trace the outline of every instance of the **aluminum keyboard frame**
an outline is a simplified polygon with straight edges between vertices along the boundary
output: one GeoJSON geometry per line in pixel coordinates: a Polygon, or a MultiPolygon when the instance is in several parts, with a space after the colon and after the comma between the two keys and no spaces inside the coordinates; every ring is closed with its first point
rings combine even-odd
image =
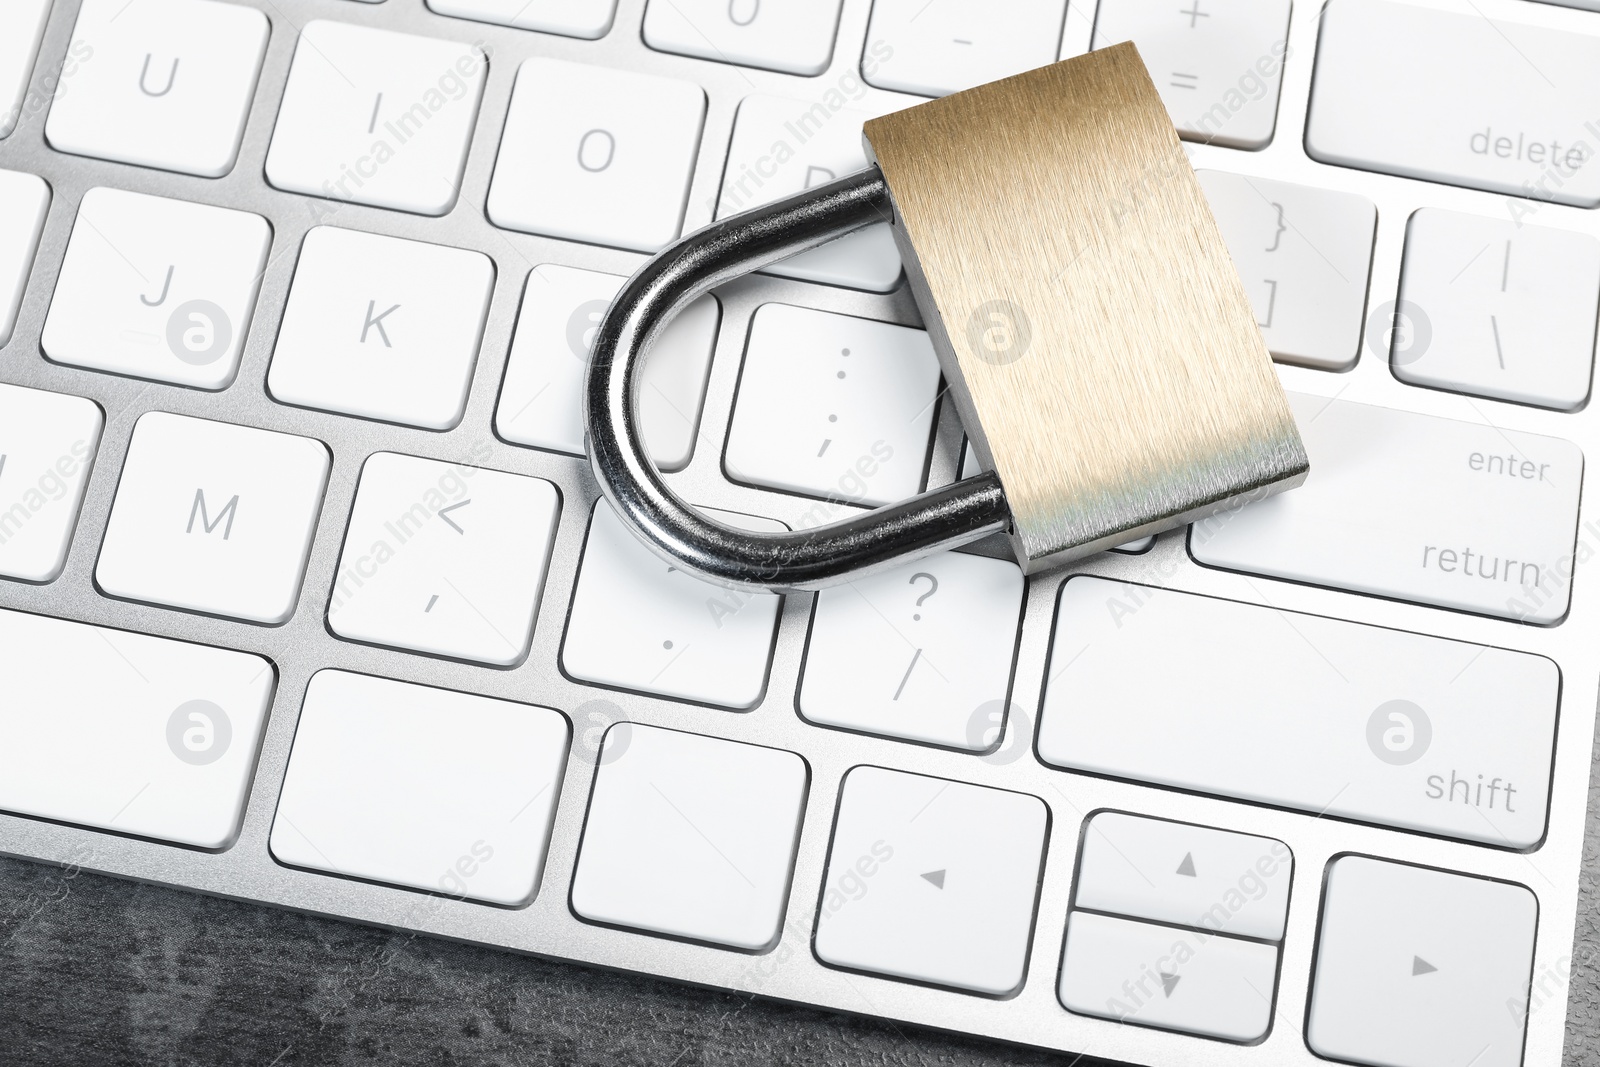
{"type": "MultiPolygon", "coordinates": [[[[107,421],[64,573],[42,586],[0,580],[0,606],[259,653],[277,663],[277,688],[237,842],[214,853],[0,814],[0,852],[331,916],[1034,1045],[1156,1065],[1306,1067],[1319,1062],[1302,1039],[1324,871],[1331,856],[1353,851],[1507,879],[1531,887],[1541,904],[1533,975],[1570,969],[1600,660],[1600,602],[1589,593],[1592,564],[1579,565],[1570,617],[1550,629],[1202,568],[1189,559],[1182,534],[1166,534],[1143,556],[1103,555],[1069,569],[1549,655],[1562,666],[1564,683],[1547,841],[1528,855],[1055,770],[1031,752],[1060,574],[1029,582],[1014,685],[1015,716],[1000,752],[983,757],[813,726],[794,710],[812,597],[787,599],[764,701],[742,714],[595,688],[564,678],[556,664],[595,488],[584,459],[505,444],[491,427],[526,273],[544,261],[628,275],[642,259],[636,254],[499,230],[482,214],[517,64],[537,54],[690,79],[706,88],[709,106],[684,227],[709,221],[738,102],[751,92],[811,96],[854,76],[865,43],[871,0],[845,0],[832,65],[818,78],[803,78],[653,52],[639,34],[645,0],[620,0],[613,30],[593,43],[437,16],[416,0],[251,0],[267,14],[272,30],[236,167],[215,181],[56,153],[44,144],[45,110],[25,115],[0,148],[0,166],[41,175],[52,187],[50,212],[13,339],[0,354],[0,380],[89,397],[104,407],[107,421]],[[636,721],[790,749],[806,758],[812,774],[783,936],[775,950],[756,956],[584,923],[568,907],[568,892],[590,787],[598,730],[578,720],[539,894],[526,908],[499,908],[284,867],[269,856],[268,836],[307,680],[328,666],[555,707],[569,714],[591,699],[610,700],[636,721]],[[1068,1014],[1055,992],[1081,819],[1105,806],[1280,838],[1294,849],[1296,866],[1272,1031],[1262,1043],[1246,1047],[1068,1014]],[[862,762],[1032,793],[1049,804],[1052,822],[1025,985],[1013,998],[997,1000],[831,969],[817,962],[808,944],[842,774],[862,762]],[[564,505],[529,656],[515,669],[489,668],[351,643],[331,636],[324,616],[362,461],[378,450],[456,461],[486,443],[488,466],[547,479],[559,487],[564,505]],[[334,463],[296,614],[283,626],[267,627],[111,599],[97,592],[92,575],[134,421],[154,409],[308,435],[330,445],[334,463]],[[291,407],[270,400],[263,384],[302,236],[316,222],[476,249],[494,259],[498,276],[463,422],[443,434],[291,407]],[[98,184],[243,209],[267,216],[274,228],[272,248],[237,381],[217,394],[49,363],[39,352],[40,333],[80,197],[98,184]],[[492,56],[457,207],[438,220],[308,198],[271,189],[262,170],[299,26],[319,17],[489,45],[492,56]]],[[[1194,165],[1363,193],[1379,206],[1370,307],[1396,294],[1406,216],[1422,205],[1499,215],[1503,196],[1316,164],[1302,147],[1319,11],[1308,2],[1294,9],[1275,140],[1260,153],[1195,146],[1194,165]]],[[[689,501],[796,522],[815,501],[728,483],[720,466],[749,318],[759,304],[776,301],[912,324],[919,320],[904,285],[887,297],[764,277],[742,280],[720,292],[724,312],[694,459],[669,481],[689,501]]],[[[1347,374],[1282,367],[1288,388],[1567,438],[1600,455],[1600,412],[1564,414],[1402,385],[1369,349],[1347,374]]],[[[1421,0],[1495,18],[1600,33],[1595,14],[1515,0],[1421,0]]],[[[1566,986],[1530,1016],[1525,1063],[1551,1067],[1561,1060],[1566,986]]],[[[77,13],[78,0],[56,0],[31,85],[59,69],[77,13]]],[[[941,404],[929,481],[953,479],[962,433],[950,405],[941,404]]],[[[1063,56],[1086,50],[1094,6],[1073,3],[1064,22],[1063,56]]],[[[1538,222],[1600,235],[1600,215],[1541,205],[1538,222]]],[[[1579,537],[1600,549],[1600,507],[1585,493],[1579,537]]]]}

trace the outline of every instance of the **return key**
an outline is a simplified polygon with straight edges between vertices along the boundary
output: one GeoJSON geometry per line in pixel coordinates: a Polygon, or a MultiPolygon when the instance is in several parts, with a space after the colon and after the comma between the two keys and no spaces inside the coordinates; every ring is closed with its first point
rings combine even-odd
{"type": "Polygon", "coordinates": [[[1194,524],[1189,549],[1199,563],[1539,624],[1556,624],[1567,613],[1574,562],[1593,548],[1574,544],[1583,457],[1578,447],[1564,440],[1361,404],[1291,393],[1291,405],[1310,456],[1311,474],[1300,489],[1194,524]]]}

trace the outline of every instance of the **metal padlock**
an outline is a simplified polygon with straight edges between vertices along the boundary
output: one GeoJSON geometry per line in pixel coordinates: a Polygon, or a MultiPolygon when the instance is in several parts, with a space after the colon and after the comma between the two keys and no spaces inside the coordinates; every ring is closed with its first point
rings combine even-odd
{"type": "Polygon", "coordinates": [[[1300,484],[1308,470],[1307,456],[1241,282],[1164,106],[1133,44],[1122,44],[873,119],[863,129],[873,166],[855,175],[713,224],[658,253],[628,281],[598,327],[584,393],[590,455],[602,492],[647,545],[674,565],[718,583],[785,589],[819,588],[1004,531],[1028,574],[1300,484]],[[646,457],[636,411],[641,356],[679,308],[713,287],[878,221],[890,221],[918,305],[957,407],[985,473],[842,522],[785,534],[751,533],[717,524],[678,500],[646,457]]]}

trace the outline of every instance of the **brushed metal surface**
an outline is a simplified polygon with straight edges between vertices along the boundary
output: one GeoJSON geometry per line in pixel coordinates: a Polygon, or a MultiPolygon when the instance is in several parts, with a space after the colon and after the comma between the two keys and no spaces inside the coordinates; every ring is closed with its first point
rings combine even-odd
{"type": "MultiPolygon", "coordinates": [[[[564,677],[557,660],[595,484],[584,459],[510,445],[493,435],[492,419],[525,276],[544,261],[631,275],[641,255],[497,230],[482,212],[517,63],[535,54],[690,79],[708,90],[708,115],[690,193],[686,229],[710,222],[738,101],[755,92],[798,98],[857,91],[871,0],[845,0],[833,58],[825,73],[807,79],[654,52],[639,37],[646,0],[621,0],[614,29],[599,41],[581,41],[440,17],[416,0],[252,0],[272,23],[267,54],[235,170],[212,181],[58,154],[43,142],[43,110],[32,110],[0,145],[0,166],[43,175],[54,196],[15,335],[0,352],[0,380],[88,396],[106,409],[107,425],[63,575],[42,587],[0,580],[0,606],[256,652],[273,658],[279,679],[238,838],[227,851],[208,853],[0,814],[0,852],[399,929],[1045,1047],[1165,1067],[1315,1067],[1302,1035],[1324,868],[1331,857],[1352,850],[1511,880],[1533,889],[1541,903],[1533,972],[1544,994],[1529,1023],[1525,1062],[1533,1067],[1561,1064],[1600,666],[1600,601],[1591,596],[1600,541],[1600,504],[1584,494],[1572,612],[1547,629],[1197,566],[1178,532],[1161,536],[1145,555],[1101,554],[1069,570],[1549,655],[1563,668],[1563,689],[1546,839],[1524,854],[1050,769],[1031,752],[1060,577],[1028,583],[1006,742],[994,754],[972,755],[810,726],[794,704],[813,597],[786,597],[766,694],[755,708],[739,714],[587,686],[564,677]],[[267,841],[306,683],[322,667],[336,667],[556,707],[574,719],[575,746],[561,785],[548,862],[536,899],[522,909],[499,909],[285,867],[272,860],[267,841]],[[1105,806],[1280,838],[1294,849],[1296,864],[1272,1033],[1246,1048],[1069,1015],[1054,995],[1080,824],[1105,806]],[[585,924],[566,905],[601,726],[613,711],[637,721],[787,748],[807,759],[812,783],[800,833],[788,925],[772,952],[751,956],[585,924]],[[1052,821],[1025,986],[1001,1002],[823,967],[808,945],[841,774],[862,762],[1034,793],[1049,805],[1052,821]],[[486,466],[551,479],[563,492],[563,509],[529,656],[511,669],[497,669],[342,642],[326,629],[325,614],[361,462],[380,449],[451,461],[473,457],[486,466]],[[284,626],[268,628],[111,599],[96,591],[92,572],[134,421],[147,410],[168,410],[313,436],[329,444],[335,461],[296,613],[284,626]],[[301,239],[319,218],[339,225],[482,250],[497,263],[496,287],[463,422],[446,433],[407,429],[276,404],[263,382],[301,239]],[[275,238],[237,381],[218,395],[96,373],[45,361],[38,340],[78,201],[99,184],[257,211],[273,222],[275,238]],[[457,207],[437,220],[316,200],[270,189],[262,168],[299,25],[318,16],[488,45],[493,54],[457,207]]],[[[1423,206],[1500,216],[1506,201],[1493,194],[1336,168],[1309,159],[1302,145],[1319,11],[1307,3],[1293,10],[1275,140],[1260,153],[1189,144],[1193,165],[1361,193],[1379,210],[1369,301],[1375,308],[1397,293],[1406,217],[1423,206]]],[[[732,483],[721,460],[751,313],[770,300],[914,325],[918,319],[906,288],[884,296],[758,276],[719,289],[724,314],[694,457],[668,481],[687,501],[799,523],[818,501],[732,483]]],[[[1279,366],[1289,389],[1566,438],[1592,453],[1600,449],[1595,407],[1565,414],[1405,386],[1370,349],[1348,374],[1279,366]]],[[[1594,31],[1592,13],[1514,0],[1421,0],[1428,5],[1577,33],[1594,31]]],[[[46,100],[69,43],[77,0],[56,0],[30,90],[46,100]]],[[[951,405],[941,405],[928,484],[954,478],[962,430],[951,405]]],[[[1538,222],[1600,236],[1600,215],[1541,203],[1538,222]]],[[[1087,51],[1094,6],[1068,7],[1061,54],[1087,51]]],[[[873,104],[914,100],[863,89],[873,104]]]]}
{"type": "Polygon", "coordinates": [[[1161,99],[1133,43],[1124,43],[870,120],[864,134],[890,186],[898,246],[960,414],[985,467],[997,473],[1014,519],[1009,536],[1030,574],[1301,483],[1308,460],[1242,284],[1161,99]]]}

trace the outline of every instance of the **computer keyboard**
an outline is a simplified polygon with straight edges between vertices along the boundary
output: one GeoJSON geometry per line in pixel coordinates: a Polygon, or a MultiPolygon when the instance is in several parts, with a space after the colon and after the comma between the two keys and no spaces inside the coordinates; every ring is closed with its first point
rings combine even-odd
{"type": "MultiPolygon", "coordinates": [[[[1552,1067],[1560,1062],[1600,664],[1600,611],[1586,591],[1600,526],[1583,484],[1600,283],[1600,13],[1528,0],[1175,0],[377,0],[13,0],[0,10],[0,852],[279,906],[1151,1067],[1346,1062],[1389,1067],[1552,1067]],[[601,499],[584,457],[579,390],[598,317],[644,255],[688,230],[859,169],[863,119],[1131,36],[1183,135],[1287,389],[1313,465],[1303,488],[1030,580],[991,543],[806,596],[707,587],[647,552],[601,499]]],[[[720,287],[682,314],[652,351],[639,401],[647,447],[677,493],[732,526],[810,528],[977,470],[884,226],[720,287]]],[[[1103,229],[1142,207],[1150,175],[1130,175],[1122,196],[1087,213],[1103,229]]]]}

